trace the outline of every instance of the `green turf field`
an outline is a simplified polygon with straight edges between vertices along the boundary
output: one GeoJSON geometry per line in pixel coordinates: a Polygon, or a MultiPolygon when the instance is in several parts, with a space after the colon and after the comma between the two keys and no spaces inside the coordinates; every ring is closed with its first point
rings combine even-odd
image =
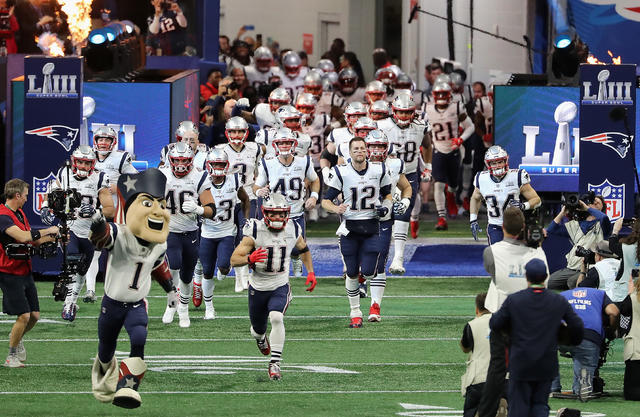
{"type": "MultiPolygon", "coordinates": [[[[369,416],[386,415],[423,416],[462,416],[463,399],[460,394],[460,377],[464,371],[465,355],[460,351],[458,341],[465,322],[473,317],[475,294],[487,289],[487,278],[448,278],[444,279],[390,278],[382,307],[383,322],[366,323],[362,329],[348,329],[348,307],[342,280],[338,278],[321,278],[314,294],[305,293],[302,278],[293,282],[294,298],[285,318],[287,338],[283,354],[283,380],[268,381],[267,358],[261,355],[249,333],[246,296],[233,293],[233,280],[222,281],[216,288],[214,303],[219,318],[213,321],[202,321],[203,309],[191,309],[191,329],[179,329],[176,321],[167,327],[160,322],[166,300],[162,290],[154,284],[149,303],[150,324],[145,354],[149,369],[141,385],[143,404],[138,410],[127,410],[100,403],[91,396],[90,367],[97,350],[97,319],[99,304],[80,304],[78,318],[71,325],[60,319],[61,304],[49,297],[53,283],[38,283],[43,321],[24,339],[28,354],[27,367],[22,369],[0,368],[0,416],[107,416],[111,415],[180,416],[211,415],[228,416],[369,416]]],[[[623,401],[621,394],[623,373],[622,344],[618,340],[602,373],[612,397],[583,404],[568,400],[550,400],[552,410],[567,406],[599,416],[640,417],[640,404],[623,401]]],[[[11,317],[0,316],[0,341],[4,350],[7,345],[11,317]]],[[[570,387],[571,362],[562,358],[561,369],[564,388],[570,387]]],[[[126,356],[129,348],[127,334],[122,330],[117,356],[126,356]]],[[[363,305],[368,307],[370,300],[365,298],[363,305]]]]}

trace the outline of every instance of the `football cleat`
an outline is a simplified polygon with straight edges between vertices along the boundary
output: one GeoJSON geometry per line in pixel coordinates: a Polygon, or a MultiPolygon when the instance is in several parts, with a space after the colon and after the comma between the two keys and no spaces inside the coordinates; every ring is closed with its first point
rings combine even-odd
{"type": "Polygon", "coordinates": [[[179,327],[184,328],[186,328],[190,327],[190,321],[188,307],[188,303],[187,305],[180,303],[177,309],[179,320],[179,327]]]}
{"type": "Polygon", "coordinates": [[[61,315],[63,319],[68,321],[72,323],[75,319],[78,308],[76,304],[65,304],[62,311],[61,315]]]}
{"type": "Polygon", "coordinates": [[[435,227],[436,230],[448,230],[448,225],[446,219],[443,217],[439,217],[439,219],[435,227]]]}
{"type": "Polygon", "coordinates": [[[303,264],[302,260],[298,257],[299,258],[295,258],[291,258],[293,268],[294,276],[297,277],[301,277],[302,275],[302,270],[303,264]]]}
{"type": "Polygon", "coordinates": [[[162,318],[162,322],[165,324],[169,324],[173,322],[176,311],[176,308],[174,308],[167,306],[162,318]]]}
{"type": "Polygon", "coordinates": [[[448,214],[450,218],[456,218],[458,214],[458,207],[455,200],[455,195],[451,192],[445,192],[446,196],[446,201],[448,214]]]}
{"type": "Polygon", "coordinates": [[[265,334],[265,337],[261,340],[256,340],[258,348],[263,355],[269,355],[271,351],[270,348],[270,344],[267,336],[265,334]]]}
{"type": "Polygon", "coordinates": [[[216,278],[219,281],[223,281],[226,277],[227,279],[227,275],[222,274],[220,270],[218,268],[216,278]]]}
{"type": "Polygon", "coordinates": [[[241,293],[243,290],[243,280],[241,274],[236,269],[235,284],[235,292],[237,293],[241,293]]]}
{"type": "Polygon", "coordinates": [[[389,272],[392,274],[396,275],[400,275],[404,274],[406,270],[405,269],[403,265],[404,261],[402,257],[394,257],[392,262],[390,266],[389,267],[389,272]]]}
{"type": "Polygon", "coordinates": [[[205,310],[204,320],[212,320],[216,318],[216,315],[215,310],[213,306],[209,307],[210,306],[205,305],[206,309],[205,310]]]}
{"type": "Polygon", "coordinates": [[[200,307],[200,306],[202,302],[202,288],[201,284],[194,282],[193,285],[193,292],[192,301],[195,308],[200,307]]]}
{"type": "Polygon", "coordinates": [[[365,280],[364,282],[360,283],[359,284],[359,294],[360,298],[366,298],[367,296],[367,284],[365,280]]]}
{"type": "Polygon", "coordinates": [[[369,322],[380,322],[381,320],[380,311],[380,307],[378,303],[373,303],[370,308],[368,319],[369,322]]]}
{"type": "Polygon", "coordinates": [[[410,230],[411,236],[413,239],[417,239],[418,238],[419,230],[419,221],[410,221],[410,230]]]}
{"type": "Polygon", "coordinates": [[[16,354],[9,354],[6,359],[3,366],[10,368],[21,368],[25,367],[24,363],[21,362],[16,354]]]}
{"type": "Polygon", "coordinates": [[[353,319],[352,317],[349,326],[349,328],[361,328],[363,324],[363,321],[361,317],[354,317],[353,319]]]}
{"type": "Polygon", "coordinates": [[[270,362],[269,364],[268,371],[270,380],[280,380],[281,378],[280,363],[278,362],[270,362]]]}
{"type": "Polygon", "coordinates": [[[83,298],[83,302],[86,303],[95,303],[97,299],[97,298],[94,291],[88,290],[87,290],[83,298]]]}

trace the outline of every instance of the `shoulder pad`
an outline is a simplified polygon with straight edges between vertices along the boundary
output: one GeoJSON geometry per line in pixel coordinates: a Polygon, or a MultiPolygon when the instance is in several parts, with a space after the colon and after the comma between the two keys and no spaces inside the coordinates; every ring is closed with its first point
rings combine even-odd
{"type": "Polygon", "coordinates": [[[276,159],[276,156],[272,155],[267,155],[263,158],[265,161],[270,160],[276,159]]]}
{"type": "Polygon", "coordinates": [[[342,167],[346,167],[347,165],[347,163],[345,162],[341,163],[343,164],[339,164],[336,166],[342,167]]]}
{"type": "Polygon", "coordinates": [[[248,218],[243,228],[243,235],[246,236],[253,236],[253,233],[254,225],[257,220],[253,218],[248,218]]]}

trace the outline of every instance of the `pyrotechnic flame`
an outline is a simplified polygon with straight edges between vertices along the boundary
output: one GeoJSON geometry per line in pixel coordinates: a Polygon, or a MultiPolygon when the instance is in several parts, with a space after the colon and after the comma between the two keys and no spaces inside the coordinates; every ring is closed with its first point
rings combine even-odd
{"type": "Polygon", "coordinates": [[[613,64],[615,65],[619,65],[622,63],[621,60],[621,56],[615,57],[614,57],[612,52],[608,50],[608,54],[612,59],[613,64]]]}
{"type": "Polygon", "coordinates": [[[38,46],[43,52],[45,55],[52,56],[64,56],[64,44],[56,35],[49,32],[45,32],[39,37],[35,37],[36,42],[38,46]]]}
{"type": "Polygon", "coordinates": [[[59,0],[60,7],[67,15],[67,21],[71,35],[72,44],[77,47],[83,43],[88,36],[91,29],[91,20],[90,16],[92,0],[59,0]]]}
{"type": "MultiPolygon", "coordinates": [[[[590,64],[606,65],[607,63],[603,62],[599,60],[591,54],[590,53],[586,61],[590,64]]],[[[621,56],[615,57],[614,57],[612,52],[611,51],[607,51],[609,56],[612,58],[612,64],[616,65],[620,65],[622,63],[621,60],[621,56]]]]}

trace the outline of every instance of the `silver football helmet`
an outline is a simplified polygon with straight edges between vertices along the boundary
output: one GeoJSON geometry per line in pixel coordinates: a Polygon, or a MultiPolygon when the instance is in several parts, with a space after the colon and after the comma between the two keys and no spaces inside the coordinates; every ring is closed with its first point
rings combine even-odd
{"type": "Polygon", "coordinates": [[[379,100],[384,100],[386,96],[386,91],[387,91],[386,87],[382,82],[377,80],[373,80],[366,85],[365,92],[365,96],[369,105],[379,100]]]}
{"type": "Polygon", "coordinates": [[[255,50],[254,55],[254,60],[256,69],[261,72],[267,72],[271,68],[273,61],[273,56],[269,48],[265,47],[266,46],[261,46],[255,50]]]}
{"type": "Polygon", "coordinates": [[[339,88],[341,92],[347,95],[353,93],[357,89],[358,83],[358,76],[356,72],[351,68],[344,68],[339,72],[338,76],[338,80],[339,88]]]}
{"type": "Polygon", "coordinates": [[[319,98],[322,93],[323,89],[322,80],[322,76],[316,72],[310,71],[305,77],[303,86],[304,88],[304,92],[314,94],[312,95],[319,98]]]}
{"type": "Polygon", "coordinates": [[[284,70],[285,74],[291,78],[295,78],[299,73],[301,68],[302,62],[300,57],[297,53],[293,51],[288,51],[284,56],[282,60],[284,70]]]}
{"type": "Polygon", "coordinates": [[[275,192],[264,198],[262,204],[263,220],[268,228],[275,230],[280,230],[284,228],[288,221],[290,210],[290,206],[285,197],[281,193],[275,192]],[[276,219],[275,215],[281,216],[276,219]]]}
{"type": "Polygon", "coordinates": [[[408,90],[412,91],[414,87],[412,79],[407,75],[407,74],[403,73],[399,75],[398,76],[395,81],[394,86],[395,89],[408,90]]]}
{"type": "Polygon", "coordinates": [[[291,103],[291,98],[287,90],[280,87],[275,89],[270,93],[268,101],[269,101],[271,112],[275,113],[280,106],[291,103]]]}
{"type": "Polygon", "coordinates": [[[97,159],[95,151],[87,145],[81,145],[74,150],[70,158],[72,170],[75,175],[80,178],[85,178],[91,175],[94,171],[97,159]],[[87,162],[90,164],[89,168],[84,167],[79,167],[78,164],[80,162],[87,162]]]}
{"type": "Polygon", "coordinates": [[[353,129],[356,136],[364,138],[367,136],[370,131],[377,129],[377,123],[369,117],[363,116],[358,119],[353,125],[353,129]]]}
{"type": "Polygon", "coordinates": [[[194,153],[192,148],[186,142],[176,142],[170,148],[167,156],[173,173],[177,177],[182,177],[188,174],[192,170],[193,166],[194,153]]]}
{"type": "Polygon", "coordinates": [[[199,135],[199,131],[197,126],[192,121],[186,120],[180,122],[175,132],[176,142],[185,142],[194,149],[194,153],[197,147],[199,135]]]}
{"type": "Polygon", "coordinates": [[[493,145],[487,149],[484,159],[485,164],[491,175],[497,178],[501,178],[505,176],[509,170],[508,159],[508,153],[501,146],[497,145],[493,145]]]}
{"type": "Polygon", "coordinates": [[[377,121],[382,120],[389,117],[389,112],[390,110],[388,102],[384,100],[378,100],[370,105],[368,112],[369,116],[372,120],[377,121]]]}
{"type": "Polygon", "coordinates": [[[212,177],[219,177],[226,176],[228,172],[229,164],[229,159],[227,153],[222,149],[215,147],[208,152],[206,160],[206,168],[211,178],[212,177]]]}
{"type": "Polygon", "coordinates": [[[443,74],[438,75],[434,81],[434,85],[440,83],[445,83],[450,85],[452,81],[452,80],[449,74],[441,73],[443,74]]]}
{"type": "Polygon", "coordinates": [[[284,156],[295,155],[295,149],[297,145],[297,137],[294,132],[290,129],[285,127],[280,127],[275,133],[272,142],[276,155],[280,156],[284,156]]]}
{"type": "Polygon", "coordinates": [[[317,104],[316,98],[312,94],[304,92],[299,95],[296,101],[296,108],[302,115],[304,121],[306,125],[310,124],[313,120],[313,119],[317,104]]]}
{"type": "Polygon", "coordinates": [[[288,128],[294,131],[300,130],[302,126],[302,114],[294,106],[290,105],[284,105],[279,108],[276,113],[276,118],[279,122],[280,126],[288,128]]]}
{"type": "Polygon", "coordinates": [[[108,126],[101,126],[94,131],[93,140],[93,148],[98,154],[103,155],[108,154],[117,148],[118,138],[118,133],[112,128],[108,126]],[[109,143],[105,143],[98,139],[108,139],[111,141],[109,143]]]}
{"type": "Polygon", "coordinates": [[[451,86],[447,83],[441,82],[435,84],[432,90],[432,95],[436,104],[439,105],[447,105],[451,102],[452,90],[451,86]]]}
{"type": "Polygon", "coordinates": [[[415,113],[416,105],[412,97],[408,94],[399,94],[393,101],[391,106],[392,108],[392,112],[395,123],[400,127],[405,127],[409,125],[412,121],[414,117],[415,113]]]}
{"type": "Polygon", "coordinates": [[[380,130],[376,129],[369,132],[365,138],[365,143],[367,150],[368,158],[372,161],[377,162],[381,162],[386,159],[389,148],[389,142],[388,138],[384,132],[380,130]]]}
{"type": "Polygon", "coordinates": [[[451,81],[452,87],[456,88],[460,88],[464,85],[464,81],[461,75],[457,72],[451,72],[453,73],[449,74],[451,81]]]}
{"type": "Polygon", "coordinates": [[[227,139],[231,144],[240,145],[245,142],[248,136],[249,132],[249,128],[248,124],[245,119],[239,116],[234,116],[227,121],[225,125],[225,135],[227,139]]]}
{"type": "Polygon", "coordinates": [[[335,68],[333,63],[331,60],[327,59],[322,59],[318,61],[317,66],[319,68],[324,72],[326,73],[331,72],[335,72],[335,68]]]}

